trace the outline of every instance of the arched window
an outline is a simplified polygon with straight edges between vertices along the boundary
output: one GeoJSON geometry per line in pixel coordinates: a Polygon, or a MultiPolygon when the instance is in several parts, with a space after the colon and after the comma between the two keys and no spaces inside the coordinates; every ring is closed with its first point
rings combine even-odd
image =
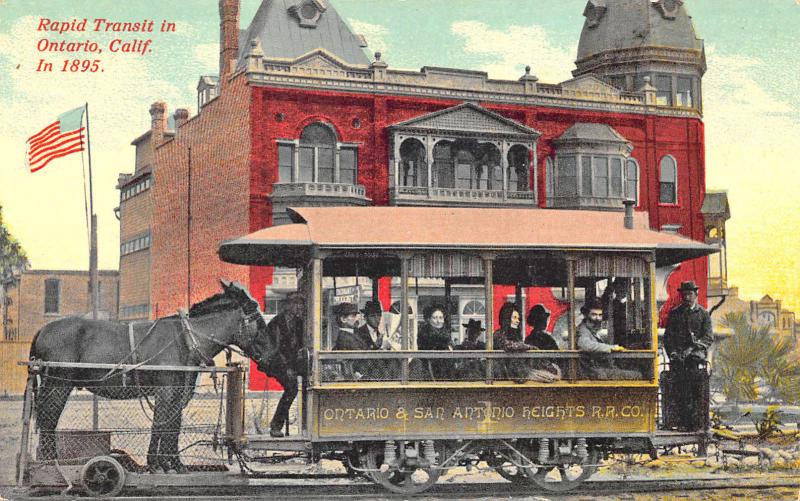
{"type": "Polygon", "coordinates": [[[278,182],[283,183],[334,183],[357,184],[358,149],[356,144],[339,143],[333,128],[323,123],[318,122],[306,126],[301,133],[299,140],[284,139],[278,140],[278,182]]]}
{"type": "Polygon", "coordinates": [[[528,177],[529,169],[529,150],[525,146],[519,145],[514,145],[508,152],[508,191],[525,192],[529,191],[529,181],[528,177]]]}
{"type": "MultiPolygon", "coordinates": [[[[466,330],[463,324],[465,324],[472,319],[477,320],[482,322],[485,321],[485,316],[486,310],[484,301],[480,300],[469,300],[462,306],[459,324],[460,343],[464,341],[466,334],[466,330]]],[[[485,340],[485,335],[480,338],[485,340]]]]}
{"type": "Polygon", "coordinates": [[[555,190],[555,180],[554,163],[552,157],[547,157],[545,164],[545,192],[549,205],[550,199],[554,196],[555,190]]]}
{"type": "Polygon", "coordinates": [[[427,170],[425,146],[418,139],[410,138],[403,141],[400,148],[401,163],[399,171],[399,175],[398,184],[402,186],[427,186],[427,170]]]}
{"type": "Polygon", "coordinates": [[[677,165],[675,159],[670,156],[666,156],[661,159],[659,176],[660,186],[660,192],[659,199],[660,203],[669,204],[677,204],[677,165]]]}
{"type": "Polygon", "coordinates": [[[299,182],[334,182],[334,175],[336,136],[330,128],[320,123],[315,123],[306,127],[300,135],[299,176],[299,182]]]}
{"type": "Polygon", "coordinates": [[[639,166],[635,159],[630,158],[626,161],[625,176],[625,198],[629,200],[634,200],[638,206],[639,202],[639,166]]]}

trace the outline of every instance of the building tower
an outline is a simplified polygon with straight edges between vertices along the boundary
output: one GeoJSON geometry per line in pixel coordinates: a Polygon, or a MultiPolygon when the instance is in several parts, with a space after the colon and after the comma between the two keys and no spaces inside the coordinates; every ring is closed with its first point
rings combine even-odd
{"type": "Polygon", "coordinates": [[[706,69],[706,64],[703,40],[698,38],[683,0],[588,0],[583,14],[586,18],[580,38],[574,75],[595,74],[624,91],[641,92],[648,82],[654,88],[657,105],[702,109],[701,79],[706,69]]]}

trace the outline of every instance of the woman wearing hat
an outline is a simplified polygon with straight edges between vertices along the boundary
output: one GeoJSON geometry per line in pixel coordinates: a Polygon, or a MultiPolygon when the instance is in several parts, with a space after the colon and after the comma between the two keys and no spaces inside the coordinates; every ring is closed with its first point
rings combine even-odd
{"type": "MultiPolygon", "coordinates": [[[[521,317],[519,311],[514,303],[506,302],[501,308],[499,315],[500,328],[496,330],[493,337],[494,349],[509,352],[524,352],[535,348],[523,342],[520,329],[521,317]]],[[[516,359],[503,362],[499,361],[495,364],[495,373],[496,377],[511,379],[518,383],[524,383],[528,381],[551,382],[560,379],[560,371],[556,373],[540,369],[537,362],[532,364],[530,360],[516,359]]]]}
{"type": "Polygon", "coordinates": [[[528,324],[532,329],[531,333],[525,338],[525,344],[532,346],[540,350],[559,350],[558,345],[552,337],[546,330],[551,313],[540,303],[531,308],[526,319],[528,324]]]}

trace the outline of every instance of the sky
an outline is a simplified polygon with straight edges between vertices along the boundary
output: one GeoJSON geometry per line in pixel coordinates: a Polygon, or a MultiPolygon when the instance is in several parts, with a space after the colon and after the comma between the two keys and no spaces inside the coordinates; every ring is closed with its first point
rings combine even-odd
{"type": "MultiPolygon", "coordinates": [[[[219,24],[217,0],[119,2],[115,0],[0,0],[0,203],[5,221],[27,252],[36,269],[86,269],[89,263],[83,165],[79,154],[57,160],[33,175],[24,166],[25,140],[50,123],[63,112],[88,102],[91,132],[94,204],[99,223],[99,267],[116,270],[119,256],[118,223],[112,211],[118,204],[117,175],[134,171],[134,150],[130,142],[149,128],[149,105],[156,101],[167,101],[170,111],[183,106],[195,114],[198,76],[217,73],[219,24]],[[154,20],[156,33],[59,33],[38,30],[42,18],[58,21],[103,18],[113,21],[154,20]],[[38,52],[40,40],[95,41],[104,49],[102,54],[38,52]],[[108,44],[114,40],[152,39],[151,53],[110,53],[108,44]],[[99,72],[60,72],[64,59],[101,59],[99,72]],[[174,32],[157,32],[163,19],[177,24],[174,32]],[[35,71],[41,58],[53,63],[53,72],[35,71]]],[[[703,80],[707,189],[727,189],[733,217],[728,223],[729,284],[739,287],[742,298],[757,299],[767,293],[800,313],[800,223],[795,196],[800,192],[800,129],[800,107],[793,97],[800,95],[800,45],[795,34],[800,22],[800,0],[684,0],[699,36],[705,40],[708,68],[703,80]]],[[[571,78],[586,0],[332,0],[333,5],[356,32],[367,36],[370,53],[379,50],[391,68],[416,69],[429,65],[488,71],[490,78],[517,79],[528,64],[543,83],[557,83],[571,78]]],[[[241,24],[246,28],[261,0],[242,0],[241,24]]]]}

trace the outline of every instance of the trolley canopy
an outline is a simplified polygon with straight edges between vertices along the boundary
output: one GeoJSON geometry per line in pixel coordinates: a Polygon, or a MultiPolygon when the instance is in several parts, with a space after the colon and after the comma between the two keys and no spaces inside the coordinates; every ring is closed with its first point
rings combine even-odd
{"type": "Polygon", "coordinates": [[[625,251],[655,252],[657,266],[670,265],[718,252],[717,248],[676,234],[656,231],[649,229],[647,212],[635,212],[633,229],[625,229],[623,212],[571,210],[410,207],[309,207],[287,209],[293,224],[270,227],[220,244],[219,255],[223,261],[237,264],[297,267],[306,264],[314,249],[336,251],[362,251],[368,254],[408,250],[506,251],[625,251]]]}

